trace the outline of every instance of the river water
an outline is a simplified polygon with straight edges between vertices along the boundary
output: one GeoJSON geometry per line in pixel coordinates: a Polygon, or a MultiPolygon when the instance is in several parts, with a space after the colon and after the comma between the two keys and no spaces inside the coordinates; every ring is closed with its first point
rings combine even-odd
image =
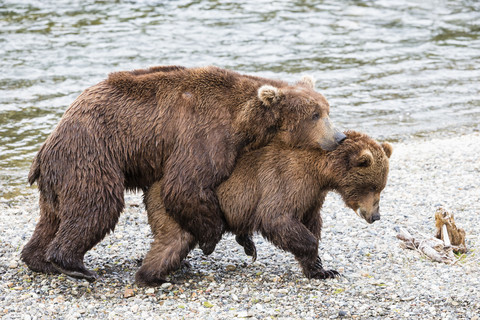
{"type": "Polygon", "coordinates": [[[28,191],[26,177],[33,156],[59,120],[67,107],[84,89],[106,78],[109,72],[166,64],[177,64],[191,67],[211,64],[245,73],[281,79],[293,82],[306,73],[317,79],[317,90],[323,93],[331,103],[331,118],[340,128],[361,130],[380,140],[400,141],[440,132],[455,133],[480,130],[480,2],[473,0],[447,1],[443,0],[315,1],[258,1],[133,1],[1,0],[0,9],[0,198],[9,198],[28,191]]]}

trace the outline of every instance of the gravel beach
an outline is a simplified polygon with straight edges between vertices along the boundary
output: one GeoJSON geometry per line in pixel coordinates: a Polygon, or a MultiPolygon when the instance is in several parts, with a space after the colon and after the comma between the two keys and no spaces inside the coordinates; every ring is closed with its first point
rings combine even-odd
{"type": "Polygon", "coordinates": [[[19,258],[22,247],[31,236],[38,217],[38,192],[8,200],[0,200],[0,319],[222,319],[241,318],[322,319],[335,318],[382,319],[479,319],[480,305],[480,132],[457,136],[438,136],[429,140],[417,138],[400,143],[392,143],[394,150],[390,163],[389,181],[381,199],[381,220],[369,225],[344,206],[338,195],[331,193],[327,198],[322,214],[324,225],[320,253],[326,268],[338,270],[342,276],[332,280],[307,280],[292,255],[279,250],[259,236],[255,237],[259,259],[253,264],[230,234],[226,235],[213,254],[207,257],[197,248],[188,257],[192,267],[173,273],[170,282],[156,288],[138,288],[134,283],[135,273],[148,249],[151,238],[141,194],[126,194],[126,209],[114,231],[84,257],[87,267],[96,270],[101,277],[95,282],[90,283],[60,275],[44,275],[30,271],[19,258]],[[433,262],[415,251],[402,249],[394,231],[394,226],[407,227],[426,234],[434,235],[434,212],[440,206],[455,214],[456,225],[465,229],[468,253],[452,265],[433,262]]]}

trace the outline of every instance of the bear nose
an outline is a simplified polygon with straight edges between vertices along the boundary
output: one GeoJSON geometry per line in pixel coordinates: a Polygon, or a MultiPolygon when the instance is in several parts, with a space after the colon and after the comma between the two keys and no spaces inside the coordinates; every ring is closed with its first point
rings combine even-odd
{"type": "Polygon", "coordinates": [[[372,222],[380,220],[380,214],[374,214],[372,217],[372,222]]]}
{"type": "Polygon", "coordinates": [[[345,134],[344,133],[340,131],[336,131],[334,135],[335,142],[338,144],[340,144],[347,138],[345,134]]]}

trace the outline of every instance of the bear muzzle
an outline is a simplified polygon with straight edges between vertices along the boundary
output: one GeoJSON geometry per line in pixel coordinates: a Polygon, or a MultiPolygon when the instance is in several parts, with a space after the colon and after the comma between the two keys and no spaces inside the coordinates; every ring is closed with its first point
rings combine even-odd
{"type": "Polygon", "coordinates": [[[323,125],[324,135],[319,143],[321,148],[327,151],[333,151],[347,138],[345,134],[336,128],[332,123],[328,117],[323,120],[323,125]]]}
{"type": "Polygon", "coordinates": [[[369,212],[366,210],[362,208],[361,208],[356,211],[355,212],[366,221],[370,224],[374,223],[376,221],[380,220],[380,216],[379,209],[378,206],[373,212],[369,212]]]}
{"type": "Polygon", "coordinates": [[[335,128],[336,133],[335,131],[334,138],[335,142],[339,145],[340,144],[347,138],[345,134],[342,132],[336,129],[335,128]]]}

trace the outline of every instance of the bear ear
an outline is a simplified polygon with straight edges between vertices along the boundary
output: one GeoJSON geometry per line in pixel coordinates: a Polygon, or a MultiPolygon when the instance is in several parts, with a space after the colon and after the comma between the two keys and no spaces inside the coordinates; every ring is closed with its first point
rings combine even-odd
{"type": "Polygon", "coordinates": [[[355,167],[369,167],[373,162],[373,156],[369,149],[363,149],[358,155],[354,156],[352,160],[351,161],[352,166],[355,167]]]}
{"type": "Polygon", "coordinates": [[[304,75],[301,80],[297,82],[298,85],[302,85],[310,89],[314,89],[315,87],[316,80],[311,76],[309,75],[304,75]]]}
{"type": "Polygon", "coordinates": [[[267,106],[268,106],[275,102],[279,97],[280,96],[279,89],[275,87],[268,85],[264,85],[258,89],[258,98],[267,106]]]}
{"type": "Polygon", "coordinates": [[[387,157],[390,158],[392,154],[393,150],[393,149],[392,145],[387,142],[383,142],[381,145],[387,157]]]}

